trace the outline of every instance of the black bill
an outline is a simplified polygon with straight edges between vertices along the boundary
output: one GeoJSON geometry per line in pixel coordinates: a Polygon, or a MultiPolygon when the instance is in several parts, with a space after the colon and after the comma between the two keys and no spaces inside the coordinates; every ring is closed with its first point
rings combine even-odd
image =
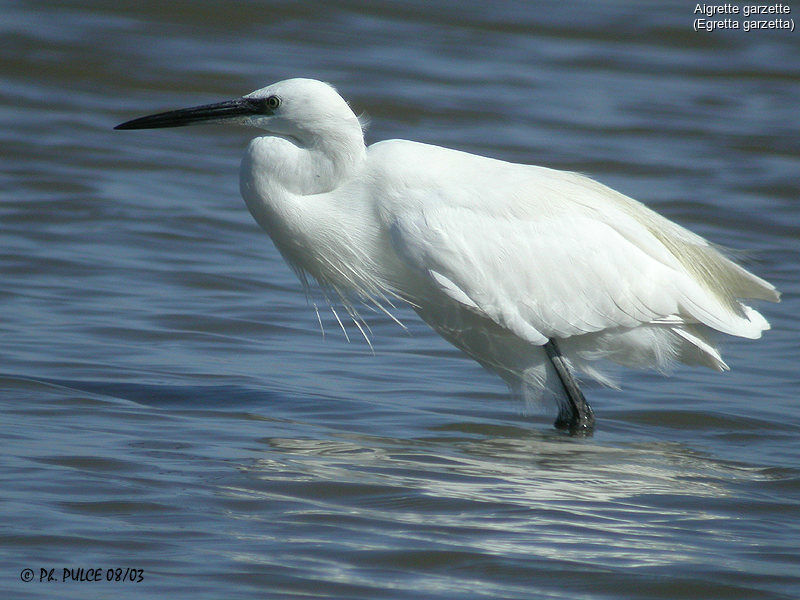
{"type": "Polygon", "coordinates": [[[271,113],[260,99],[238,98],[233,100],[160,113],[131,120],[118,125],[113,129],[117,130],[163,128],[185,126],[205,122],[214,122],[233,118],[259,114],[266,115],[271,113]]]}

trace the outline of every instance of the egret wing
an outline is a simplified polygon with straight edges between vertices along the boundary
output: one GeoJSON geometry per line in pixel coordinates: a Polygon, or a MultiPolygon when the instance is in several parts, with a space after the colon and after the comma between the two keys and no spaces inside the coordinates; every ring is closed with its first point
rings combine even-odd
{"type": "Polygon", "coordinates": [[[380,210],[397,254],[446,296],[534,344],[543,344],[551,337],[563,338],[616,328],[632,328],[645,323],[703,323],[726,333],[756,338],[769,324],[756,312],[738,303],[735,297],[764,297],[771,300],[775,289],[723,257],[703,239],[656,214],[640,204],[580,175],[483,159],[460,170],[451,160],[436,177],[421,175],[395,182],[380,210]],[[725,289],[721,273],[729,279],[730,289],[725,289]]]}
{"type": "Polygon", "coordinates": [[[632,327],[677,313],[677,293],[664,266],[650,258],[608,226],[586,218],[521,220],[513,218],[490,217],[470,209],[441,207],[434,211],[399,214],[392,224],[392,239],[399,254],[411,265],[428,276],[433,284],[450,298],[478,312],[533,343],[543,344],[551,337],[567,337],[617,327],[632,327]]]}

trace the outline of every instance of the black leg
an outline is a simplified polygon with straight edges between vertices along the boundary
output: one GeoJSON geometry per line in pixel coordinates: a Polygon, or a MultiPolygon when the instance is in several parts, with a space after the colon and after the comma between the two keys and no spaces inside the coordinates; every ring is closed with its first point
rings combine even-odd
{"type": "Polygon", "coordinates": [[[569,368],[554,339],[550,339],[544,346],[546,352],[558,375],[568,399],[568,404],[561,404],[557,419],[554,424],[556,428],[568,430],[572,434],[590,434],[594,425],[594,417],[592,409],[586,400],[569,368]]]}

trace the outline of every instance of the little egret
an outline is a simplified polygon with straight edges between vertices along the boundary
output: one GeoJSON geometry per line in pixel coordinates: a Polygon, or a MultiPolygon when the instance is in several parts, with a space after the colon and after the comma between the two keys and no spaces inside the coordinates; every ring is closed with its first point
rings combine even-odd
{"type": "Polygon", "coordinates": [[[364,330],[353,304],[357,299],[388,314],[395,301],[407,302],[437,333],[504,379],[513,391],[532,401],[547,393],[560,407],[555,426],[576,433],[590,433],[595,418],[573,374],[576,370],[607,384],[613,383],[595,366],[598,359],[607,359],[626,366],[665,369],[672,361],[728,370],[713,340],[713,331],[754,339],[770,327],[766,319],[742,300],[780,301],[777,288],[728,259],[706,240],[663,217],[638,202],[582,175],[536,166],[516,164],[417,142],[392,139],[365,146],[361,121],[330,84],[299,78],[279,82],[233,100],[147,116],[119,124],[116,129],[148,129],[214,122],[240,123],[262,131],[249,144],[240,168],[240,189],[249,211],[305,285],[310,274],[330,298],[341,302],[363,334],[364,330]]]}

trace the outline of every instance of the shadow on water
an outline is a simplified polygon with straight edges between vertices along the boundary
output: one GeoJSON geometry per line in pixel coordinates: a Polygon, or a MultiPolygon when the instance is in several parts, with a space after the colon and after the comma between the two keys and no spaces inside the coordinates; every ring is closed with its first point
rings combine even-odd
{"type": "MultiPolygon", "coordinates": [[[[372,597],[402,573],[439,580],[422,586],[430,597],[481,587],[488,594],[524,594],[529,579],[534,576],[542,588],[570,590],[569,575],[577,567],[597,575],[600,588],[618,586],[620,577],[602,577],[611,570],[630,569],[631,582],[651,581],[660,568],[685,574],[677,592],[667,585],[653,588],[653,594],[671,598],[692,597],[685,590],[722,589],[726,573],[713,573],[710,583],[687,573],[712,561],[707,552],[737,550],[727,559],[738,569],[746,564],[753,519],[791,506],[775,499],[798,473],[722,460],[687,443],[661,441],[654,425],[607,418],[596,438],[574,439],[550,428],[549,420],[523,418],[511,411],[493,418],[471,414],[468,403],[482,399],[474,393],[465,406],[388,410],[380,401],[256,394],[246,388],[161,386],[78,381],[44,382],[8,378],[2,384],[23,396],[34,390],[42,401],[33,409],[21,404],[14,415],[32,426],[57,419],[61,428],[50,428],[49,450],[31,453],[31,460],[47,473],[59,472],[65,486],[73,479],[91,483],[92,492],[65,498],[57,490],[51,498],[72,519],[100,518],[117,524],[148,521],[147,551],[168,554],[170,545],[200,539],[214,548],[218,569],[197,576],[289,591],[312,585],[351,597],[372,597]]],[[[734,584],[728,597],[760,597],[758,591],[734,584]]],[[[779,560],[774,581],[786,581],[789,558],[779,560]]],[[[74,542],[51,535],[46,542],[59,547],[74,542]]],[[[765,537],[787,536],[767,526],[765,537]]],[[[177,561],[172,570],[187,570],[189,562],[177,561]]],[[[30,486],[48,487],[27,474],[30,486]]]]}
{"type": "Polygon", "coordinates": [[[542,563],[526,573],[554,580],[570,570],[569,565],[588,564],[592,569],[623,568],[656,568],[690,564],[704,551],[693,541],[676,545],[672,539],[677,530],[723,545],[742,535],[733,524],[741,516],[719,505],[746,482],[758,484],[771,478],[764,471],[715,460],[680,444],[646,443],[609,445],[514,427],[488,428],[484,435],[472,427],[469,436],[404,440],[372,435],[339,433],[327,439],[261,438],[263,454],[240,468],[242,477],[220,490],[223,503],[281,503],[283,519],[292,525],[292,544],[302,556],[304,544],[317,544],[318,552],[326,553],[326,540],[346,532],[348,540],[333,551],[338,563],[353,565],[365,560],[375,568],[394,569],[401,565],[429,574],[481,564],[481,568],[512,569],[516,579],[526,570],[514,561],[535,558],[542,563]]]}

